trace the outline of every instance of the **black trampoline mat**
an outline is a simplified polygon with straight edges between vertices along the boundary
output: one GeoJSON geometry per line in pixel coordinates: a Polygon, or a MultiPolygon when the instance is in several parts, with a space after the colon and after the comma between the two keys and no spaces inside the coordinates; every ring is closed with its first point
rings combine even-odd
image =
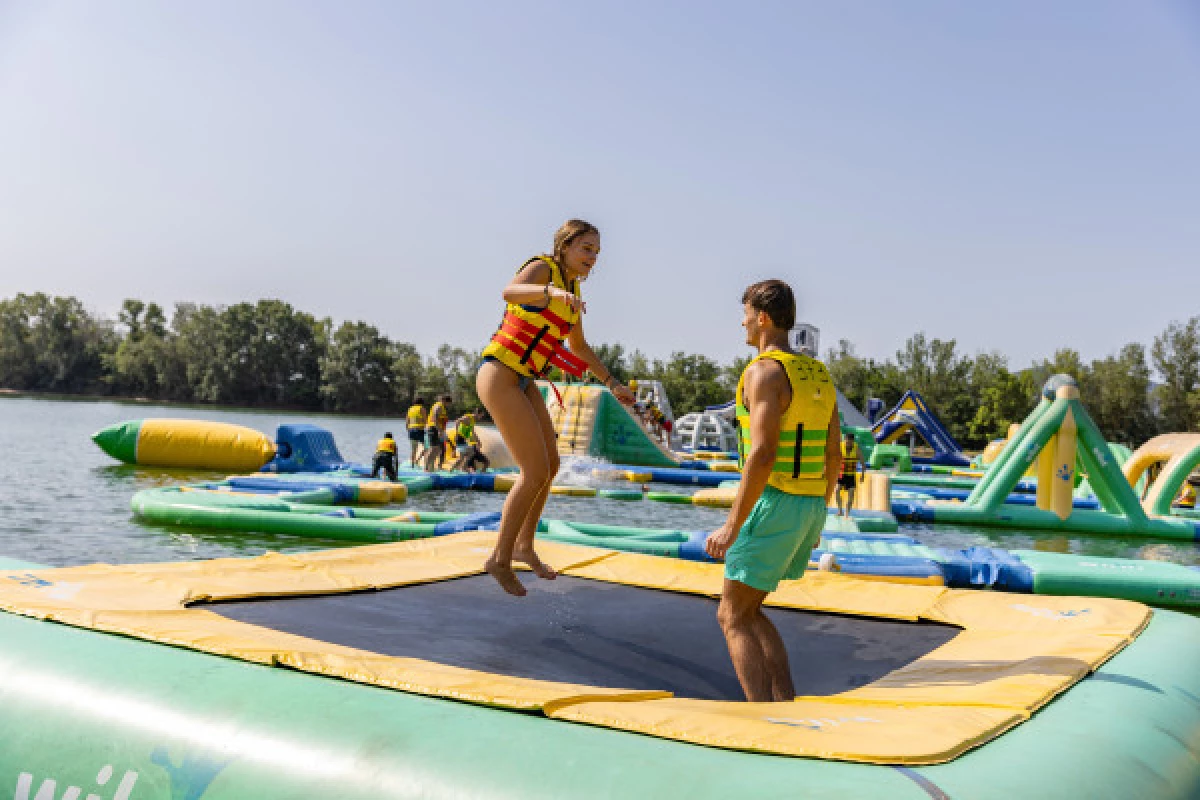
{"type": "MultiPolygon", "coordinates": [[[[530,594],[521,599],[505,594],[490,576],[481,575],[378,591],[214,603],[203,607],[234,620],[380,654],[409,657],[497,674],[602,687],[670,691],[681,697],[720,700],[744,700],[716,615],[717,602],[706,597],[563,576],[544,582],[527,573],[518,573],[530,594]]],[[[913,661],[953,638],[961,629],[943,624],[902,622],[770,608],[767,613],[784,638],[798,695],[830,695],[865,685],[913,661]]]]}

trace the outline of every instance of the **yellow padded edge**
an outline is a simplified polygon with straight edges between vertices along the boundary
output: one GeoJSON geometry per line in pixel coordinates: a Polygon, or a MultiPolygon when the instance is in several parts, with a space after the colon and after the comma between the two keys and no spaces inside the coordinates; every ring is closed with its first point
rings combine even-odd
{"type": "MultiPolygon", "coordinates": [[[[1035,597],[866,581],[831,573],[810,573],[801,580],[785,582],[767,601],[777,607],[905,620],[925,619],[961,626],[965,632],[925,656],[867,686],[828,697],[800,697],[788,703],[731,703],[674,698],[667,692],[624,690],[524,679],[367,652],[234,621],[188,603],[263,596],[322,594],[394,587],[477,574],[495,541],[493,532],[470,532],[423,540],[290,555],[272,553],[256,558],[123,566],[105,565],[0,573],[0,608],[39,618],[406,691],[507,708],[540,711],[548,716],[707,745],[770,753],[876,763],[927,764],[948,760],[1016,725],[1129,643],[1149,621],[1149,609],[1133,602],[1089,598],[1035,597]]],[[[543,558],[562,573],[578,577],[717,597],[723,584],[722,566],[544,542],[538,546],[543,558]]]]}
{"type": "Polygon", "coordinates": [[[699,489],[695,492],[692,499],[693,504],[705,506],[726,508],[731,507],[736,496],[737,488],[731,486],[699,489]]]}

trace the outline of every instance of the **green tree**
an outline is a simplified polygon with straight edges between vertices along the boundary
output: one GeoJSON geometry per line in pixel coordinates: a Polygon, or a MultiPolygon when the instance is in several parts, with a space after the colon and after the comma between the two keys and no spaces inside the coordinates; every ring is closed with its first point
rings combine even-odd
{"type": "Polygon", "coordinates": [[[37,294],[19,294],[11,301],[7,301],[4,341],[0,341],[0,364],[8,376],[5,381],[17,384],[16,388],[73,393],[105,393],[108,388],[108,373],[106,367],[116,349],[119,339],[110,322],[93,318],[76,298],[37,294]],[[25,359],[22,367],[11,363],[16,358],[25,359]],[[21,326],[24,332],[18,334],[11,328],[21,326]]]}
{"type": "Polygon", "coordinates": [[[978,402],[971,392],[971,378],[974,362],[957,354],[956,340],[928,339],[922,331],[906,340],[904,349],[897,353],[897,366],[908,387],[920,393],[955,438],[961,441],[970,437],[970,424],[977,410],[978,402]]]}
{"type": "Polygon", "coordinates": [[[118,394],[167,399],[165,374],[171,369],[174,358],[173,348],[163,311],[155,302],[147,304],[135,299],[125,299],[117,321],[126,330],[110,362],[109,368],[114,389],[118,394]]]}
{"type": "Polygon", "coordinates": [[[1031,368],[1031,381],[1040,389],[1049,378],[1057,374],[1066,374],[1075,379],[1078,385],[1083,386],[1087,379],[1088,368],[1083,361],[1078,351],[1070,348],[1061,348],[1056,350],[1052,359],[1036,362],[1031,368]]]}
{"type": "Polygon", "coordinates": [[[601,344],[592,348],[594,353],[600,361],[619,382],[627,382],[631,376],[626,362],[625,349],[621,344],[601,344]]]}
{"type": "Polygon", "coordinates": [[[420,384],[420,391],[431,403],[433,397],[447,394],[451,395],[455,412],[474,409],[481,405],[475,386],[475,378],[482,360],[481,352],[473,352],[443,344],[439,348],[435,357],[427,361],[420,384]]]}
{"type": "Polygon", "coordinates": [[[1164,332],[1155,338],[1151,350],[1153,363],[1163,382],[1155,390],[1161,429],[1168,432],[1192,430],[1200,426],[1200,345],[1200,316],[1195,316],[1185,323],[1171,322],[1164,332]]]}
{"type": "Polygon", "coordinates": [[[337,411],[367,412],[390,411],[396,406],[394,365],[392,343],[374,327],[364,322],[347,322],[342,324],[332,336],[325,354],[320,361],[322,381],[320,391],[327,407],[337,411]]]}
{"type": "Polygon", "coordinates": [[[1150,369],[1146,362],[1145,349],[1141,344],[1127,344],[1116,357],[1111,356],[1092,362],[1080,394],[1089,413],[1107,439],[1136,447],[1155,434],[1156,424],[1150,402],[1150,369]]]}
{"type": "Polygon", "coordinates": [[[32,388],[36,380],[36,360],[32,345],[29,340],[29,326],[28,309],[23,295],[19,295],[15,298],[0,301],[0,386],[20,390],[32,388]]]}
{"type": "Polygon", "coordinates": [[[963,442],[965,446],[977,448],[984,446],[993,438],[1005,438],[1011,424],[1021,422],[1035,406],[1036,391],[1029,372],[1013,374],[1005,366],[992,370],[986,381],[979,384],[981,398],[980,403],[968,427],[968,435],[963,442]]]}
{"type": "Polygon", "coordinates": [[[661,382],[670,400],[675,416],[681,416],[689,412],[701,411],[707,406],[727,402],[730,398],[720,382],[721,370],[717,363],[703,355],[675,352],[667,362],[656,360],[650,374],[652,378],[661,382]]]}
{"type": "MultiPolygon", "coordinates": [[[[393,342],[390,349],[394,382],[394,393],[400,408],[406,410],[419,394],[424,371],[424,367],[421,356],[416,347],[409,343],[393,342]]],[[[424,397],[428,402],[430,397],[424,397]]]]}
{"type": "Polygon", "coordinates": [[[174,333],[173,348],[174,364],[167,368],[163,387],[167,397],[176,401],[208,403],[230,402],[230,369],[225,359],[230,357],[229,348],[224,339],[220,312],[213,307],[191,303],[178,303],[170,325],[174,333]]]}

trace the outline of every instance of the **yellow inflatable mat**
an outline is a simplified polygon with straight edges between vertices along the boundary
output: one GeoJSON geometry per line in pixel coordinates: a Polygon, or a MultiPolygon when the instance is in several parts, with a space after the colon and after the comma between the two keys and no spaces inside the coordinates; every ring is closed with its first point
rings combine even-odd
{"type": "MultiPolygon", "coordinates": [[[[836,574],[814,573],[784,585],[769,599],[773,619],[800,620],[802,632],[789,646],[796,676],[817,668],[823,630],[834,630],[833,641],[847,638],[845,626],[876,626],[862,639],[847,639],[858,669],[874,658],[888,671],[856,681],[853,675],[834,681],[832,694],[799,696],[794,702],[754,703],[703,697],[725,679],[682,659],[672,666],[672,624],[655,618],[664,598],[698,620],[693,624],[713,626],[714,602],[723,582],[721,566],[542,542],[538,551],[564,576],[557,582],[529,581],[530,597],[511,599],[479,574],[496,534],[471,532],[418,541],[292,555],[144,565],[99,565],[0,574],[0,608],[37,618],[375,685],[712,746],[777,754],[890,764],[928,764],[947,761],[1015,726],[1131,642],[1149,621],[1150,611],[1138,603],[1105,599],[1016,595],[864,581],[836,574]],[[535,633],[568,661],[603,661],[585,648],[590,640],[603,641],[611,673],[630,680],[626,687],[540,677],[537,653],[510,656],[510,674],[386,652],[402,617],[386,616],[385,599],[405,606],[427,588],[441,592],[432,611],[411,609],[412,618],[429,616],[417,638],[454,642],[456,620],[509,608],[525,613],[554,595],[546,608],[562,638],[535,633]],[[291,603],[304,619],[326,615],[341,627],[366,629],[354,642],[328,631],[317,638],[296,632],[308,624],[271,622],[277,610],[291,603]],[[603,631],[593,627],[585,613],[605,593],[625,603],[603,631]],[[697,686],[697,696],[679,696],[668,679],[639,673],[647,658],[677,669],[681,686],[697,686]],[[619,631],[636,623],[651,628],[663,641],[626,639],[619,631]],[[908,638],[925,641],[928,652],[891,657],[908,638]],[[363,602],[356,611],[312,605],[348,601],[352,592],[363,602]],[[885,632],[898,626],[902,638],[885,632]]],[[[728,663],[719,638],[701,645],[718,661],[728,663]]]]}

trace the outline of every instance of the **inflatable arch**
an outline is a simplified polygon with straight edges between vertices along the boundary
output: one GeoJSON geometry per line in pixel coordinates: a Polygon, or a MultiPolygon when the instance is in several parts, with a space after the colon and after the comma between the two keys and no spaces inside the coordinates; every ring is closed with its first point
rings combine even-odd
{"type": "Polygon", "coordinates": [[[1131,485],[1135,485],[1145,476],[1150,482],[1141,504],[1148,514],[1166,516],[1172,513],[1172,501],[1178,495],[1189,475],[1200,466],[1200,433],[1170,433],[1160,435],[1148,441],[1137,450],[1125,465],[1125,475],[1131,485]],[[1159,474],[1151,479],[1152,469],[1157,468],[1159,474]]]}

